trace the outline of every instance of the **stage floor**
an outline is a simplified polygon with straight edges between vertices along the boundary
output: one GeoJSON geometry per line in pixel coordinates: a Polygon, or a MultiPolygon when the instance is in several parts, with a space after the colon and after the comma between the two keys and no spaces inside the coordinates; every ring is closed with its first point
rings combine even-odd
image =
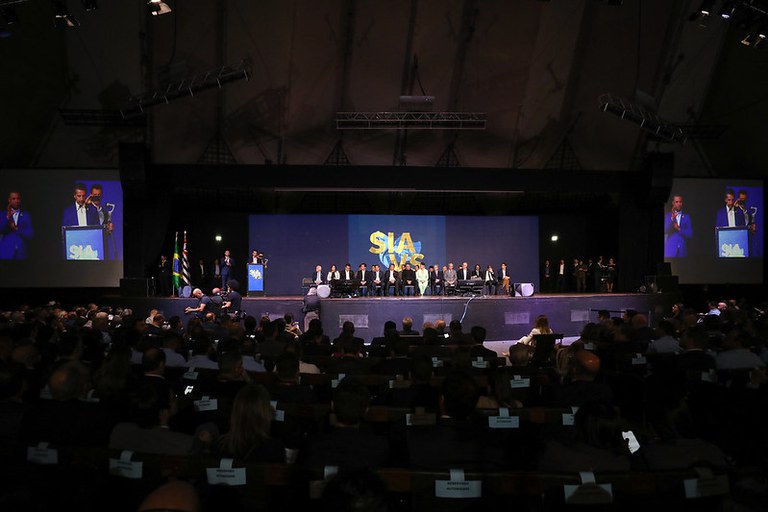
{"type": "MultiPolygon", "coordinates": [[[[348,320],[355,324],[356,335],[368,342],[374,337],[381,336],[385,320],[393,320],[399,325],[405,316],[413,318],[414,329],[421,331],[424,323],[441,319],[448,323],[454,319],[461,320],[466,333],[476,324],[486,328],[488,341],[508,341],[517,339],[529,333],[536,317],[541,314],[546,315],[553,330],[569,338],[577,336],[588,322],[596,322],[598,310],[608,310],[612,316],[619,316],[629,308],[645,314],[653,326],[669,312],[678,295],[669,293],[643,294],[616,294],[537,294],[531,297],[485,296],[366,297],[321,299],[320,317],[326,333],[332,338],[338,335],[342,324],[348,320]]],[[[265,315],[275,319],[289,312],[302,324],[304,316],[301,312],[303,296],[247,297],[243,299],[243,309],[249,314],[258,318],[265,315]]],[[[184,307],[197,305],[197,299],[168,297],[122,297],[108,301],[114,306],[130,307],[139,315],[146,314],[153,309],[158,309],[167,317],[178,315],[184,319],[189,317],[183,313],[184,307]]]]}

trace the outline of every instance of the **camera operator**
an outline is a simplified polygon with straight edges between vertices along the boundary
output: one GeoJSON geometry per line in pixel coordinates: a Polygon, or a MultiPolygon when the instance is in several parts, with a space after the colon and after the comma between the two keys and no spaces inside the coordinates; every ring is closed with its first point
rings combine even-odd
{"type": "Polygon", "coordinates": [[[239,284],[236,280],[229,280],[227,284],[227,291],[224,297],[223,309],[225,313],[229,314],[234,320],[240,320],[242,304],[242,295],[238,292],[239,284]]]}

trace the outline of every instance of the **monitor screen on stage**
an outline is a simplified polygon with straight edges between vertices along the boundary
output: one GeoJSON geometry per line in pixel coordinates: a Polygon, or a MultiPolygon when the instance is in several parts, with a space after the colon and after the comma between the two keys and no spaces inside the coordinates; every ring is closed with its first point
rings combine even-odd
{"type": "Polygon", "coordinates": [[[489,264],[496,272],[503,262],[507,264],[512,282],[531,282],[538,290],[539,224],[537,216],[423,216],[391,215],[251,215],[249,219],[249,241],[252,249],[257,249],[269,259],[269,265],[265,272],[265,291],[271,295],[294,295],[302,292],[301,279],[311,276],[316,265],[321,265],[325,274],[333,264],[342,272],[346,263],[350,263],[355,272],[363,262],[370,271],[373,264],[378,264],[383,271],[392,263],[398,270],[408,262],[416,269],[422,261],[426,267],[433,265],[443,266],[451,262],[457,267],[466,260],[471,270],[478,263],[484,271],[489,264]]]}
{"type": "Polygon", "coordinates": [[[0,215],[0,287],[117,287],[123,275],[123,197],[118,170],[24,169],[20,170],[0,170],[0,177],[3,211],[0,215]]]}
{"type": "Polygon", "coordinates": [[[764,238],[763,212],[764,202],[762,181],[752,180],[724,179],[680,179],[674,180],[669,198],[664,211],[664,259],[671,264],[672,273],[679,276],[679,282],[686,284],[757,284],[763,282],[763,260],[764,238]]]}

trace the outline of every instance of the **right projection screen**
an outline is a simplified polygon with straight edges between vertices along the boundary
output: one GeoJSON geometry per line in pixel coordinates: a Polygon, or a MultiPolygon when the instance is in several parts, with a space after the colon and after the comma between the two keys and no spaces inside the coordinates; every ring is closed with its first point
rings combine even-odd
{"type": "Polygon", "coordinates": [[[762,283],[763,277],[763,182],[755,180],[678,178],[674,180],[669,198],[664,209],[664,259],[671,264],[672,273],[679,276],[679,282],[685,284],[762,283]]]}

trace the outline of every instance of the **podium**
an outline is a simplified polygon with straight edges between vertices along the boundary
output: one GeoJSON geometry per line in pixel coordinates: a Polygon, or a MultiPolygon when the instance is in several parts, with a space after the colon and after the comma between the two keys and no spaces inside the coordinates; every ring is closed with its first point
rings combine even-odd
{"type": "Polygon", "coordinates": [[[265,269],[263,264],[257,264],[249,263],[247,266],[247,283],[248,281],[247,294],[248,297],[256,297],[265,295],[265,269]]]}

